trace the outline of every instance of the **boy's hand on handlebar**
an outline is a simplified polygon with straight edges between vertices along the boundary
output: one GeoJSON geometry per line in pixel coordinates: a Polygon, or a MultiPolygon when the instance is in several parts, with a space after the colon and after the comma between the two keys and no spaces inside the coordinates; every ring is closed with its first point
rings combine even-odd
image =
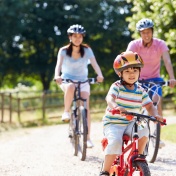
{"type": "Polygon", "coordinates": [[[101,83],[102,81],[103,83],[104,77],[103,76],[97,76],[97,82],[101,83]]]}
{"type": "Polygon", "coordinates": [[[121,115],[125,116],[124,112],[127,112],[124,108],[120,107],[116,108],[119,110],[121,115]]]}
{"type": "Polygon", "coordinates": [[[120,107],[116,107],[110,110],[112,111],[110,111],[113,115],[116,114],[120,114],[124,116],[125,116],[124,112],[127,112],[124,108],[120,107]]]}
{"type": "Polygon", "coordinates": [[[164,121],[163,117],[159,116],[161,115],[156,115],[155,117],[158,121],[163,122],[164,121]]]}

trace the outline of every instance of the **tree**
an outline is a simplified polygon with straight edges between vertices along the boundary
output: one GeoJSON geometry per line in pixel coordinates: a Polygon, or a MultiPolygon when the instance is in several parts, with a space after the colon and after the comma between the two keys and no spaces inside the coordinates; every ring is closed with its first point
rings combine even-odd
{"type": "MultiPolygon", "coordinates": [[[[135,25],[137,21],[143,18],[149,18],[153,20],[155,25],[154,36],[155,36],[164,40],[165,40],[170,49],[170,52],[174,69],[175,70],[176,66],[176,62],[174,58],[176,57],[176,30],[176,22],[175,24],[176,18],[176,10],[175,12],[176,6],[176,1],[174,0],[152,0],[148,1],[138,0],[128,0],[128,2],[133,4],[133,8],[131,10],[133,14],[132,17],[128,17],[127,20],[129,22],[129,29],[134,32],[133,34],[133,38],[137,38],[138,37],[138,33],[135,29],[135,25]]],[[[164,76],[166,72],[164,68],[162,68],[162,72],[164,76]]]]}
{"type": "Polygon", "coordinates": [[[17,22],[17,20],[16,16],[20,17],[20,13],[18,10],[18,5],[15,3],[11,3],[11,1],[0,1],[0,27],[1,25],[0,32],[0,44],[1,42],[0,49],[0,87],[4,86],[5,83],[8,83],[10,85],[17,83],[15,81],[20,73],[21,73],[21,65],[23,65],[22,60],[19,59],[21,51],[20,50],[16,45],[15,40],[16,40],[15,35],[19,34],[20,30],[20,26],[17,22]]]}
{"type": "MultiPolygon", "coordinates": [[[[42,82],[44,90],[48,90],[51,82],[53,78],[56,61],[57,52],[60,47],[68,43],[67,30],[69,26],[76,23],[81,24],[86,28],[87,34],[85,40],[92,48],[105,77],[106,84],[110,84],[114,79],[115,74],[112,67],[113,61],[117,54],[118,54],[126,49],[127,44],[131,39],[127,26],[128,24],[125,20],[126,16],[131,14],[130,10],[131,4],[127,4],[127,2],[123,0],[97,0],[96,2],[92,0],[61,0],[57,1],[51,0],[40,1],[36,0],[22,0],[14,1],[16,0],[5,1],[5,0],[0,3],[3,5],[0,9],[0,13],[4,11],[4,16],[9,16],[9,21],[2,30],[6,29],[6,31],[9,35],[8,40],[10,47],[9,55],[13,59],[12,54],[12,50],[16,49],[16,57],[23,66],[17,70],[17,73],[32,77],[34,77],[42,82]]],[[[8,68],[15,71],[12,65],[8,68]]],[[[7,47],[2,53],[3,54],[6,52],[7,47]]],[[[90,72],[90,76],[94,73],[90,72]]],[[[1,32],[1,37],[4,37],[1,32]]],[[[1,58],[4,59],[4,54],[1,58]]],[[[6,21],[5,19],[2,23],[6,21]]]]}

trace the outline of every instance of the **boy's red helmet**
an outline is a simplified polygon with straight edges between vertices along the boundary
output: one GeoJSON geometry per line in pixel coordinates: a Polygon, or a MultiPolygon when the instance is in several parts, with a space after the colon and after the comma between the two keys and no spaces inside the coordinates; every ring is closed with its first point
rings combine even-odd
{"type": "Polygon", "coordinates": [[[114,59],[113,67],[116,72],[120,72],[124,70],[125,69],[132,67],[137,67],[142,68],[144,65],[142,58],[138,55],[138,53],[130,51],[125,51],[127,52],[124,52],[117,56],[115,60],[114,59]]]}

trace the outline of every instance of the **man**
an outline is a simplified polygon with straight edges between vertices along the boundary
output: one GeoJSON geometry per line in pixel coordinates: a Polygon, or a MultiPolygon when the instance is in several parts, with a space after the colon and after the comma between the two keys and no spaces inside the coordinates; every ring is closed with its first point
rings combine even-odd
{"type": "MultiPolygon", "coordinates": [[[[144,62],[144,67],[145,68],[141,69],[140,80],[155,81],[163,81],[160,74],[161,63],[161,59],[163,59],[164,63],[164,64],[169,75],[170,81],[169,79],[171,89],[172,88],[176,85],[176,82],[172,65],[170,57],[169,50],[165,42],[166,41],[160,40],[162,39],[154,38],[153,36],[154,28],[153,30],[154,25],[153,21],[150,19],[144,18],[137,22],[136,27],[137,30],[140,34],[141,38],[139,39],[134,40],[130,42],[127,48],[127,51],[131,51],[136,52],[140,55],[144,62]]],[[[158,104],[158,112],[161,117],[162,115],[162,102],[160,97],[160,100],[158,104]]],[[[158,95],[162,97],[162,88],[158,89],[158,95]]]]}

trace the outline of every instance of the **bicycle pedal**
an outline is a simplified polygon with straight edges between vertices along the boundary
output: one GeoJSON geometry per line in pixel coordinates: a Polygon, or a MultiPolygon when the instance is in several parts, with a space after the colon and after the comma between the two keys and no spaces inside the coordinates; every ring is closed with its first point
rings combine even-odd
{"type": "Polygon", "coordinates": [[[68,137],[71,138],[73,137],[70,133],[68,137]]]}
{"type": "Polygon", "coordinates": [[[140,154],[139,153],[138,158],[145,159],[146,157],[146,155],[140,154]]]}

